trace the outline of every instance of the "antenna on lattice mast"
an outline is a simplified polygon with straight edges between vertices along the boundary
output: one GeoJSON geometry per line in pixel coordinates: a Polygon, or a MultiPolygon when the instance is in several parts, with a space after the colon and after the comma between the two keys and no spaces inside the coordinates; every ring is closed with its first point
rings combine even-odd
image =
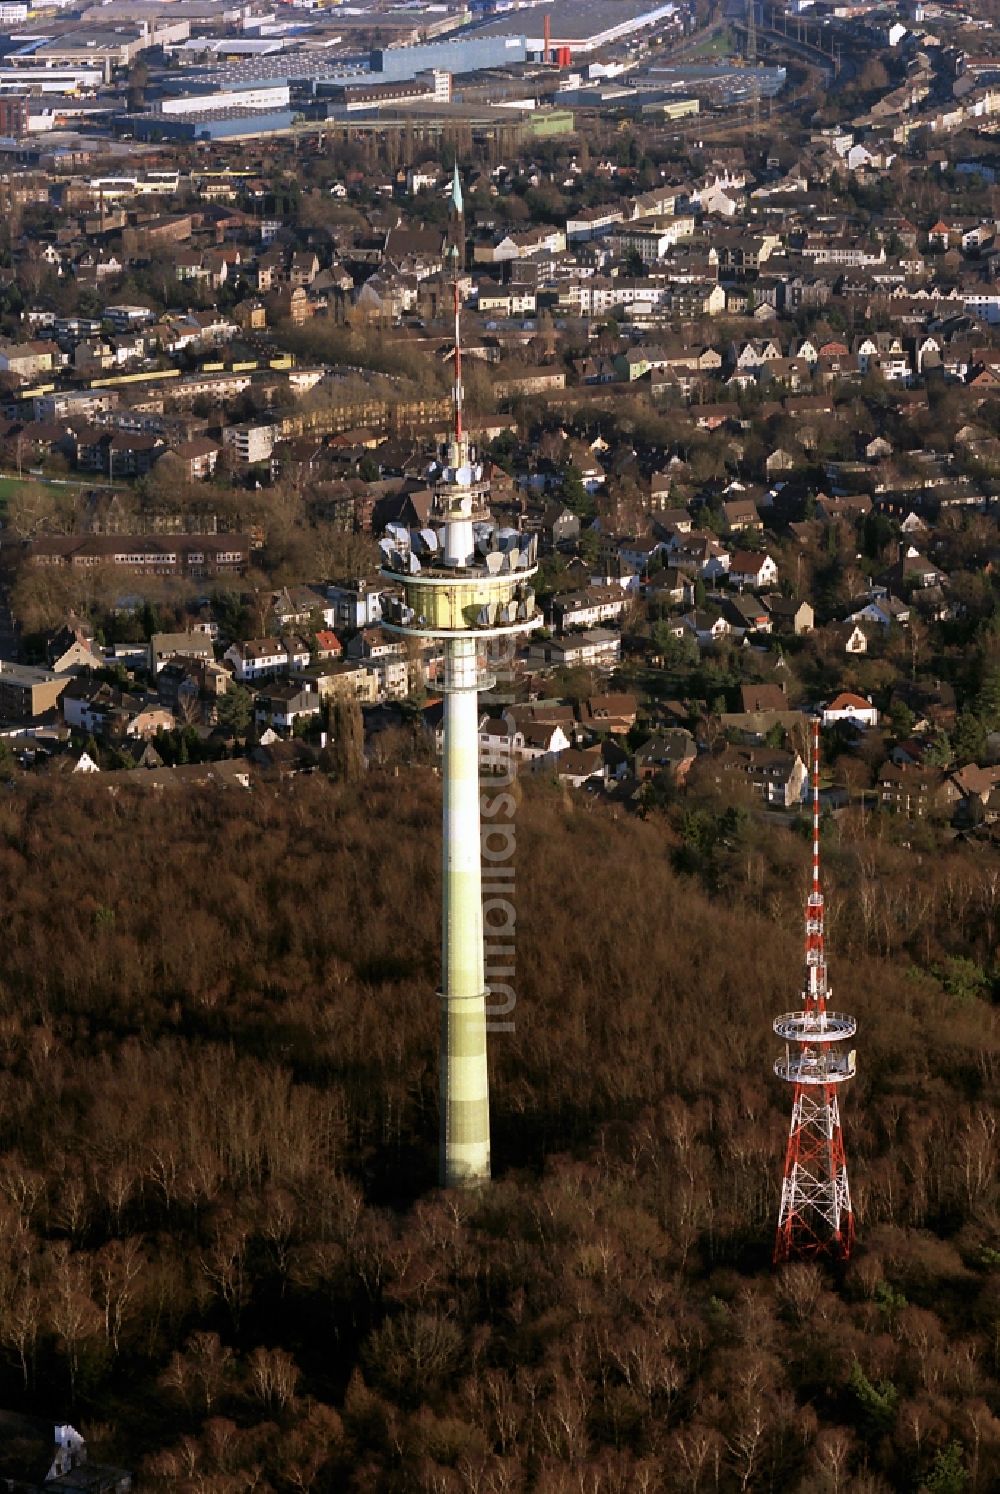
{"type": "MultiPolygon", "coordinates": [[[[820,746],[819,733],[820,722],[818,717],[813,720],[811,762],[813,831],[812,836],[812,890],[814,899],[818,899],[822,908],[822,896],[820,882],[820,819],[819,774],[820,746]]],[[[819,932],[822,941],[822,918],[819,932]]]]}
{"type": "Polygon", "coordinates": [[[756,0],[747,0],[747,25],[746,58],[748,70],[750,74],[750,97],[751,129],[755,136],[759,129],[759,98],[757,54],[756,0]]]}
{"type": "MultiPolygon", "coordinates": [[[[450,202],[450,211],[452,223],[452,242],[448,250],[452,268],[454,330],[453,407],[456,453],[460,453],[463,440],[463,395],[462,374],[460,272],[464,255],[464,203],[458,167],[456,159],[450,202]]],[[[456,454],[456,465],[460,463],[462,457],[456,454]]]]}
{"type": "Polygon", "coordinates": [[[785,1041],[785,1055],[775,1063],[776,1075],[794,1086],[793,1110],[783,1173],[782,1192],[774,1254],[775,1263],[826,1253],[845,1259],[850,1253],[854,1237],[854,1223],[839,1112],[838,1087],[855,1075],[855,1051],[844,1052],[838,1045],[855,1035],[857,1023],[852,1015],[827,1009],[830,996],[825,953],[824,904],[820,875],[820,721],[813,721],[811,762],[812,808],[812,875],[805,913],[805,976],[800,1010],[783,1014],[773,1023],[776,1034],[785,1041]]]}

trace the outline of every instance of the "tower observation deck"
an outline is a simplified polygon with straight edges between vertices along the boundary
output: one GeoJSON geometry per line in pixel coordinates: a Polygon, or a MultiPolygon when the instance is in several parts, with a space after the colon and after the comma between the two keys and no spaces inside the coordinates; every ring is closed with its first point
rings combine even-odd
{"type": "Polygon", "coordinates": [[[855,1017],[830,1010],[824,935],[824,899],[820,883],[819,800],[819,720],[813,722],[812,777],[813,839],[812,882],[805,909],[805,978],[801,1009],[778,1016],[773,1025],[776,1035],[785,1041],[785,1052],[774,1064],[776,1075],[794,1086],[793,1111],[785,1161],[780,1209],[774,1256],[776,1262],[828,1253],[846,1259],[853,1245],[854,1223],[839,1112],[838,1087],[855,1075],[855,1051],[839,1047],[857,1033],[855,1017]]]}
{"type": "MultiPolygon", "coordinates": [[[[443,878],[440,1078],[441,1090],[440,1179],[443,1186],[478,1186],[490,1178],[490,1138],[486,1040],[486,1003],[479,808],[479,690],[489,684],[488,649],[499,640],[515,640],[541,625],[532,582],[537,569],[536,538],[498,525],[491,514],[483,464],[464,431],[460,333],[459,252],[452,251],[455,326],[454,430],[431,471],[433,498],[427,527],[388,526],[381,544],[383,577],[399,589],[383,608],[383,626],[391,632],[444,645],[443,878]]],[[[456,166],[451,205],[461,241],[462,195],[456,166]]]]}

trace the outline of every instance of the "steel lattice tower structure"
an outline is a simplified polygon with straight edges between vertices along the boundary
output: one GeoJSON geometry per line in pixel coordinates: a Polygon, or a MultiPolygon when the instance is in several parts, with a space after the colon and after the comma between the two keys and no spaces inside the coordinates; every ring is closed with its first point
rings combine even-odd
{"type": "Polygon", "coordinates": [[[452,191],[453,241],[448,251],[453,271],[454,329],[454,430],[432,470],[433,498],[428,525],[420,529],[391,523],[381,544],[384,577],[402,589],[383,609],[383,626],[422,643],[439,642],[444,652],[443,871],[440,1063],[440,1182],[445,1187],[482,1185],[490,1180],[490,1140],[480,826],[478,691],[492,684],[487,667],[489,645],[523,636],[542,624],[531,583],[535,573],[537,539],[497,525],[489,509],[489,484],[463,427],[459,275],[464,241],[462,192],[456,164],[452,191]]]}
{"type": "Polygon", "coordinates": [[[824,900],[820,882],[819,805],[819,718],[813,722],[812,757],[812,797],[813,827],[812,882],[805,913],[805,977],[801,1010],[784,1014],[774,1021],[774,1032],[786,1042],[785,1054],[774,1063],[777,1076],[794,1085],[794,1102],[784,1169],[780,1210],[774,1253],[775,1263],[827,1253],[846,1260],[854,1240],[854,1225],[838,1102],[838,1087],[855,1074],[855,1053],[834,1047],[856,1034],[855,1017],[828,1010],[829,991],[824,942],[824,900]]]}

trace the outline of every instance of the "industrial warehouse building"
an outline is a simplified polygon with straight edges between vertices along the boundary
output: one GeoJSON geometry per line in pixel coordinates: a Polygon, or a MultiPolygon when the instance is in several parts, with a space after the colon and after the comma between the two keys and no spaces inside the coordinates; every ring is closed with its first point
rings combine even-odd
{"type": "Polygon", "coordinates": [[[473,33],[477,37],[502,38],[516,32],[526,38],[528,56],[540,59],[547,46],[553,49],[568,49],[572,56],[590,53],[673,16],[678,8],[674,3],[656,4],[646,0],[554,0],[551,4],[538,5],[494,18],[483,25],[477,25],[473,33]]]}
{"type": "Polygon", "coordinates": [[[197,88],[175,97],[166,97],[156,103],[154,112],[170,115],[237,109],[269,113],[290,107],[290,89],[288,83],[270,80],[263,84],[227,89],[197,88]]]}
{"type": "Polygon", "coordinates": [[[409,79],[429,70],[459,74],[526,62],[527,50],[523,29],[511,21],[506,29],[520,34],[511,35],[467,35],[445,41],[421,45],[373,50],[370,62],[373,82],[409,79]]]}
{"type": "Polygon", "coordinates": [[[154,141],[167,140],[197,140],[206,141],[264,135],[290,128],[295,116],[292,109],[275,110],[265,113],[250,109],[222,109],[175,115],[158,114],[119,116],[115,121],[116,127],[131,133],[136,140],[154,141]]]}

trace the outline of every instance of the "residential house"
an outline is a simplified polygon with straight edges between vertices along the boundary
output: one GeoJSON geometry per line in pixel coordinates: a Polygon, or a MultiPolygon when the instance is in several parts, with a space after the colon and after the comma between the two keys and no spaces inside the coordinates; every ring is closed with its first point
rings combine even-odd
{"type": "Polygon", "coordinates": [[[728,747],[720,754],[707,760],[705,771],[718,782],[724,782],[726,778],[747,783],[754,794],[770,806],[790,808],[802,802],[807,788],[808,773],[799,753],[760,747],[728,747]]]}
{"type": "Polygon", "coordinates": [[[130,736],[154,735],[161,730],[171,731],[175,725],[174,716],[154,697],[147,700],[120,690],[106,682],[80,677],[70,679],[61,693],[62,716],[68,726],[102,740],[115,740],[130,736]]]}
{"type": "Polygon", "coordinates": [[[101,648],[95,643],[91,630],[71,617],[67,625],[50,637],[46,644],[46,658],[50,669],[57,673],[75,674],[103,668],[105,661],[101,648]]]}
{"type": "Polygon", "coordinates": [[[387,700],[404,699],[410,691],[410,668],[404,641],[376,624],[363,629],[348,641],[345,650],[347,658],[362,660],[370,671],[376,675],[381,698],[387,700]]]}
{"type": "Polygon", "coordinates": [[[542,517],[542,533],[554,549],[564,544],[575,543],[579,538],[581,527],[580,518],[574,511],[564,504],[553,502],[546,505],[542,517]]]}
{"type": "Polygon", "coordinates": [[[511,745],[514,757],[520,762],[530,763],[533,770],[552,767],[559,756],[570,748],[570,739],[561,725],[548,723],[526,723],[512,734],[511,745]]]}
{"type": "Polygon", "coordinates": [[[542,640],[534,639],[529,647],[529,664],[563,668],[582,667],[611,667],[619,662],[621,651],[621,635],[598,627],[581,633],[575,633],[562,639],[542,640]]]}
{"type": "Polygon", "coordinates": [[[149,472],[155,463],[168,450],[162,437],[140,432],[87,430],[78,434],[76,450],[76,463],[82,470],[100,473],[110,478],[143,476],[149,472]]]}
{"type": "Polygon", "coordinates": [[[690,732],[683,728],[670,728],[653,733],[648,740],[636,749],[634,756],[634,777],[642,783],[662,774],[678,785],[683,784],[697,755],[694,738],[690,732]]]}
{"type": "Polygon", "coordinates": [[[157,699],[150,699],[140,702],[138,709],[133,712],[125,724],[125,737],[137,737],[143,739],[154,737],[161,732],[168,732],[174,730],[177,724],[173,713],[157,699]]]}
{"type": "Polygon", "coordinates": [[[815,511],[817,517],[828,523],[840,521],[852,524],[868,515],[872,509],[872,499],[866,492],[835,497],[823,494],[817,498],[815,511]]]}
{"type": "Polygon", "coordinates": [[[556,596],[552,603],[552,616],[554,625],[563,633],[571,629],[588,628],[602,623],[620,620],[629,603],[629,598],[619,585],[592,586],[583,592],[556,596]]]}
{"type": "Polygon", "coordinates": [[[557,756],[556,763],[556,773],[559,780],[575,788],[581,788],[588,784],[597,786],[607,779],[607,769],[600,745],[589,748],[577,749],[569,749],[557,756]]]}
{"type": "Polygon", "coordinates": [[[153,633],[149,646],[149,671],[155,678],[168,662],[179,657],[204,663],[214,663],[214,647],[210,636],[204,632],[191,630],[180,633],[153,633]]]}
{"type": "Polygon", "coordinates": [[[812,631],[815,622],[814,609],[808,601],[800,601],[782,596],[778,593],[766,593],[761,598],[771,617],[773,631],[792,634],[796,636],[812,631]]]}
{"type": "Polygon", "coordinates": [[[232,678],[222,666],[193,659],[178,657],[163,664],[156,676],[156,691],[159,702],[179,720],[189,724],[202,719],[206,724],[213,718],[214,702],[225,692],[232,678]]]}
{"type": "Polygon", "coordinates": [[[480,723],[479,736],[481,766],[488,772],[507,774],[519,764],[529,764],[533,769],[554,767],[557,759],[571,747],[574,722],[571,707],[560,707],[537,715],[535,706],[514,706],[506,709],[501,718],[483,717],[480,723]]]}
{"type": "Polygon", "coordinates": [[[319,717],[322,706],[320,693],[308,683],[278,681],[264,686],[256,695],[254,706],[255,720],[260,725],[268,725],[280,731],[290,731],[297,721],[319,717]]]}
{"type": "Polygon", "coordinates": [[[873,623],[885,629],[895,624],[904,625],[909,621],[911,613],[909,606],[897,597],[885,593],[880,595],[871,595],[866,598],[857,599],[846,621],[852,623],[873,623]]]}
{"type": "MultiPolygon", "coordinates": [[[[671,496],[677,481],[676,472],[668,469],[653,474],[650,479],[650,508],[658,512],[661,522],[666,522],[665,515],[670,509],[671,496]]],[[[683,516],[687,521],[690,530],[692,520],[686,510],[672,510],[683,516]]]]}
{"type": "Polygon", "coordinates": [[[596,734],[625,735],[635,726],[638,712],[638,698],[632,694],[622,692],[592,696],[583,702],[580,709],[581,724],[596,734]]]}
{"type": "Polygon", "coordinates": [[[4,660],[0,660],[0,720],[7,723],[30,721],[55,708],[72,677],[69,673],[4,660]]]}
{"type": "Polygon", "coordinates": [[[731,557],[728,573],[730,582],[740,588],[747,587],[756,590],[774,586],[778,579],[778,568],[772,557],[766,552],[735,551],[731,557]]]}
{"type": "Polygon", "coordinates": [[[327,629],[319,629],[314,636],[314,653],[317,661],[327,661],[340,659],[342,653],[342,645],[340,640],[334,632],[327,629]]]}
{"type": "MultiPolygon", "coordinates": [[[[359,578],[330,584],[326,588],[327,599],[334,609],[334,618],[331,626],[341,631],[351,632],[366,628],[381,621],[384,588],[376,579],[359,578]]],[[[426,523],[425,515],[410,521],[426,523]]]]}
{"type": "Polygon", "coordinates": [[[780,708],[745,709],[739,712],[723,712],[720,718],[722,728],[731,739],[750,745],[763,745],[774,742],[776,735],[781,735],[793,741],[803,739],[809,728],[809,720],[805,713],[789,708],[787,702],[780,708]]]}
{"type": "Polygon", "coordinates": [[[994,824],[1000,817],[1000,766],[995,765],[982,767],[972,763],[952,773],[951,778],[962,797],[961,817],[965,823],[974,825],[983,823],[994,824]]]}
{"type": "Polygon", "coordinates": [[[772,683],[760,683],[758,684],[744,684],[740,686],[741,708],[744,713],[785,712],[790,708],[785,689],[780,685],[772,683]]]}
{"type": "Polygon", "coordinates": [[[903,545],[900,560],[893,573],[893,579],[897,579],[904,585],[914,586],[918,589],[927,589],[940,586],[949,580],[947,574],[919,553],[915,546],[903,545]]]}
{"type": "Polygon", "coordinates": [[[323,702],[352,701],[372,705],[377,703],[379,696],[379,678],[362,660],[333,659],[328,661],[318,659],[309,665],[295,669],[295,678],[310,681],[314,684],[323,702]]]}
{"type": "Polygon", "coordinates": [[[253,331],[262,330],[267,326],[267,310],[263,303],[255,298],[245,298],[236,304],[233,309],[233,316],[236,323],[241,329],[253,331]]]}
{"type": "Polygon", "coordinates": [[[477,308],[480,313],[507,316],[534,316],[536,309],[537,292],[534,286],[516,284],[499,285],[491,281],[482,281],[477,288],[477,308]]]}
{"type": "Polygon", "coordinates": [[[222,535],[182,534],[160,535],[60,535],[42,536],[29,542],[26,550],[28,562],[32,565],[79,568],[107,565],[143,575],[185,575],[196,578],[207,576],[242,574],[249,562],[250,541],[247,536],[227,533],[222,535]]]}
{"type": "Polygon", "coordinates": [[[827,630],[835,646],[847,655],[858,656],[867,653],[870,641],[868,629],[877,630],[877,625],[872,623],[864,625],[848,621],[842,624],[832,626],[827,630]]]}
{"type": "Polygon", "coordinates": [[[269,292],[264,301],[266,319],[271,326],[276,322],[289,321],[292,326],[301,326],[310,319],[313,309],[307,291],[301,286],[286,285],[269,292]]]}
{"type": "Polygon", "coordinates": [[[241,465],[254,465],[268,461],[271,455],[279,428],[273,424],[261,422],[250,422],[221,428],[223,444],[241,465]]]}
{"type": "Polygon", "coordinates": [[[184,476],[189,480],[204,480],[212,476],[216,468],[220,448],[216,443],[205,437],[198,436],[179,443],[171,449],[170,456],[182,465],[184,476]]]}
{"type": "Polygon", "coordinates": [[[664,540],[649,536],[609,536],[607,546],[602,546],[602,555],[613,556],[619,563],[622,573],[630,572],[638,576],[647,576],[665,548],[664,540]]]}
{"type": "Polygon", "coordinates": [[[332,628],[336,621],[336,609],[327,596],[318,588],[307,586],[284,587],[273,595],[271,614],[281,631],[294,627],[306,627],[316,622],[332,628]]]}
{"type": "Polygon", "coordinates": [[[717,604],[733,635],[739,639],[749,632],[760,633],[770,633],[772,629],[771,615],[765,604],[752,593],[741,593],[731,596],[720,596],[717,600],[717,604]]]}
{"type": "Polygon", "coordinates": [[[671,566],[655,572],[644,587],[644,593],[648,601],[666,608],[693,604],[694,597],[694,584],[689,577],[675,567],[671,566]]]}
{"type": "Polygon", "coordinates": [[[826,726],[841,722],[863,729],[876,726],[879,719],[879,712],[872,702],[864,697],[851,692],[840,692],[822,711],[822,722],[826,726]]]}
{"type": "Polygon", "coordinates": [[[935,767],[912,765],[897,765],[887,761],[880,770],[876,787],[879,804],[883,809],[900,814],[910,819],[925,818],[929,815],[948,813],[961,796],[960,788],[943,770],[935,767]]]}
{"type": "Polygon", "coordinates": [[[318,275],[320,267],[318,258],[314,251],[302,251],[293,254],[289,272],[289,282],[293,286],[309,287],[318,275]]]}
{"type": "Polygon", "coordinates": [[[870,333],[858,338],[854,351],[859,371],[863,376],[877,368],[886,380],[907,383],[911,381],[913,372],[910,354],[901,336],[893,333],[870,333]]]}
{"type": "Polygon", "coordinates": [[[308,648],[300,638],[292,637],[269,637],[233,643],[224,653],[223,661],[232,665],[235,678],[242,683],[251,683],[264,679],[270,679],[287,672],[296,664],[308,665],[310,655],[308,648]]]}
{"type": "Polygon", "coordinates": [[[51,371],[62,358],[57,344],[46,341],[34,341],[23,344],[0,344],[0,372],[8,372],[25,381],[31,381],[40,375],[51,371]]]}
{"type": "Polygon", "coordinates": [[[700,647],[707,647],[726,636],[732,631],[731,626],[720,612],[714,612],[704,609],[696,609],[684,615],[681,621],[684,627],[693,633],[700,647]]]}
{"type": "Polygon", "coordinates": [[[706,581],[715,581],[729,574],[731,559],[729,552],[711,536],[696,532],[688,534],[677,534],[668,541],[667,554],[672,565],[680,571],[687,571],[706,581]]]}
{"type": "MultiPolygon", "coordinates": [[[[197,787],[233,787],[250,788],[249,766],[245,757],[179,765],[168,768],[121,769],[103,773],[100,782],[110,788],[159,792],[164,790],[197,787]]],[[[67,1489],[72,1488],[74,1494],[90,1494],[90,1484],[82,1483],[78,1485],[65,1485],[67,1489]]]]}
{"type": "Polygon", "coordinates": [[[750,498],[731,500],[723,503],[722,508],[723,519],[727,533],[748,532],[763,533],[764,526],[756,505],[750,498]]]}

